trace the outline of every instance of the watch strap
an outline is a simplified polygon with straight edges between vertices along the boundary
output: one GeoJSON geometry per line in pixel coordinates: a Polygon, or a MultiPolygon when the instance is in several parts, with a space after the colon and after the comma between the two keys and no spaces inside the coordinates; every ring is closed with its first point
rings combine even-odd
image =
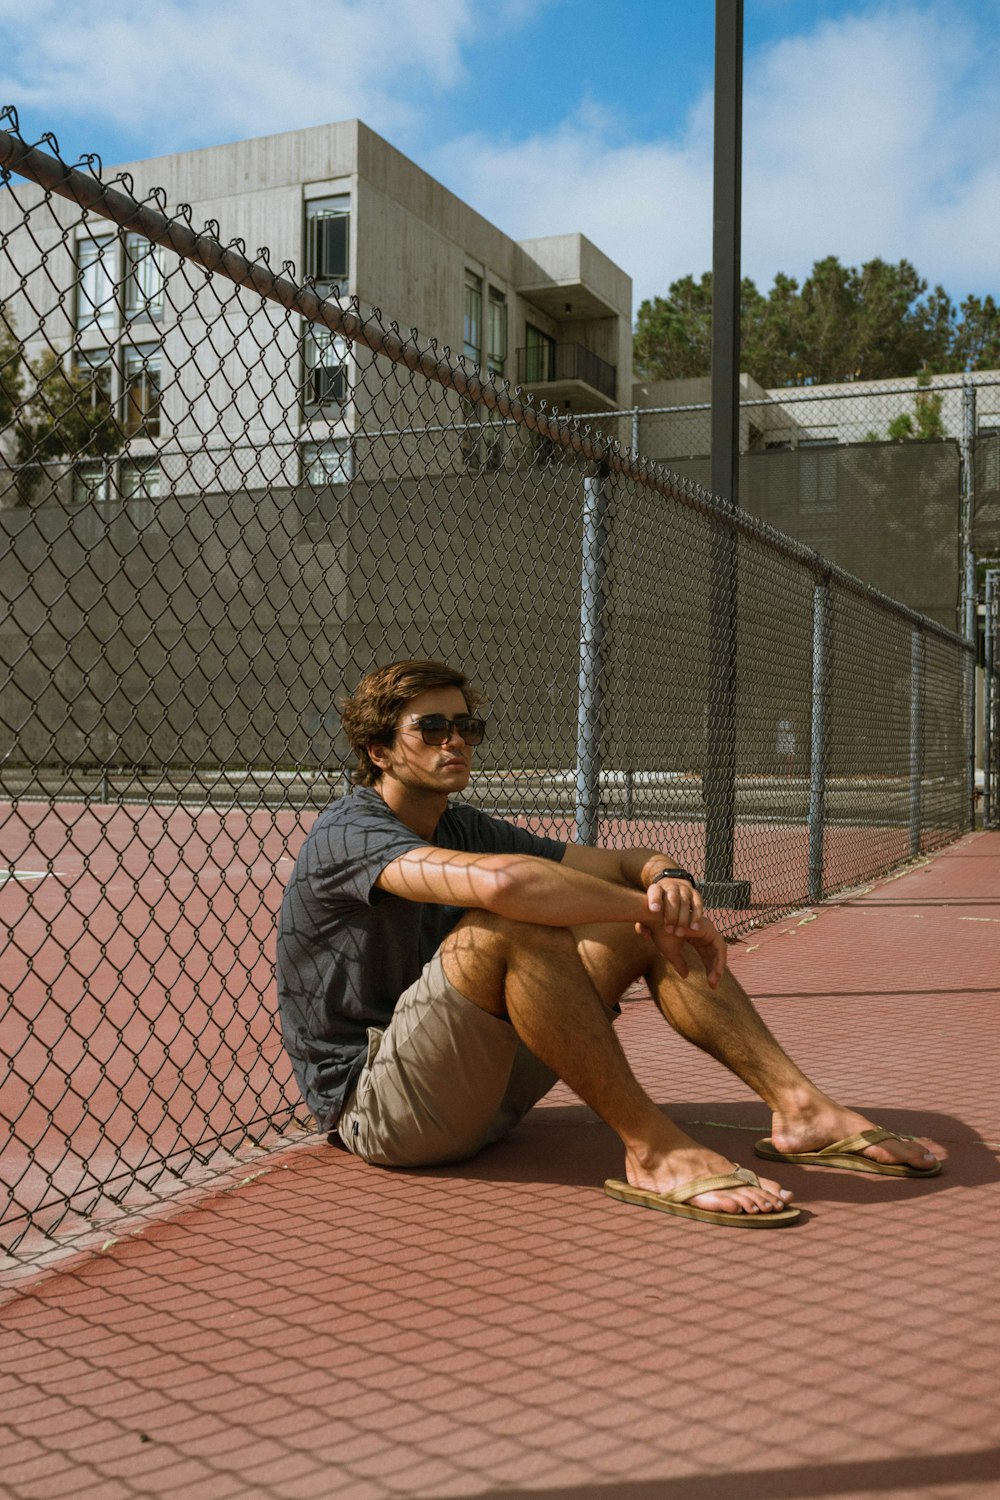
{"type": "Polygon", "coordinates": [[[664,878],[680,879],[688,883],[696,893],[700,889],[695,876],[690,872],[680,867],[669,867],[661,870],[648,885],[652,885],[664,878]]]}

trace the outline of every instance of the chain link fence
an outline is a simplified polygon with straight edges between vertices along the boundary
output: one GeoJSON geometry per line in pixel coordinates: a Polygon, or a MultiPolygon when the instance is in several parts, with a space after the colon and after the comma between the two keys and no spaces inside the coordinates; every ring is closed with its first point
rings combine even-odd
{"type": "Polygon", "coordinates": [[[664,469],[648,418],[641,457],[625,434],[558,417],[355,302],[343,302],[192,220],[156,194],[137,202],[128,183],[23,142],[8,116],[0,200],[0,526],[4,612],[0,633],[0,865],[6,933],[2,1171],[10,1242],[88,1217],[253,1139],[289,1129],[300,1111],[272,1016],[273,928],[285,878],[311,819],[346,783],[336,701],[371,665],[409,654],[458,661],[489,696],[489,731],[469,794],[479,805],[553,836],[664,847],[702,878],[722,929],[732,935],[950,841],[970,826],[970,648],[945,622],[900,605],[761,518],[716,504],[696,474],[664,469]]]}
{"type": "MultiPolygon", "coordinates": [[[[950,375],[765,391],[744,375],[740,405],[739,501],[744,509],[816,550],[877,589],[964,635],[967,553],[981,557],[1000,554],[1000,374],[979,371],[963,377],[950,375]]],[[[710,381],[690,379],[636,386],[642,402],[603,424],[620,442],[704,486],[710,479],[710,381]]]]}
{"type": "Polygon", "coordinates": [[[983,823],[986,828],[1000,828],[1000,566],[990,565],[984,569],[984,604],[983,613],[984,663],[983,768],[984,772],[983,823]]]}

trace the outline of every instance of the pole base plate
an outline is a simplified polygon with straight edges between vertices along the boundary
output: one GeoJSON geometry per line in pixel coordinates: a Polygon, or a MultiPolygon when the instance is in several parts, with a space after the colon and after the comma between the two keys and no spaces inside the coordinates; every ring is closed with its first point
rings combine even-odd
{"type": "Polygon", "coordinates": [[[704,903],[707,908],[745,910],[750,906],[751,886],[750,881],[731,880],[727,881],[707,881],[702,883],[700,888],[704,903]]]}

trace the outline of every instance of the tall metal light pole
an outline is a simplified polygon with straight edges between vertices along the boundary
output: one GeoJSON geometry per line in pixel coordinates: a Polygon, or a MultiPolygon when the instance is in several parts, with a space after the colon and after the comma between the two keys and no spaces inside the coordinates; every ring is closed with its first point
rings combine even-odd
{"type": "MultiPolygon", "coordinates": [[[[714,127],[713,302],[711,418],[711,490],[730,510],[738,506],[739,462],[740,290],[743,0],[716,0],[714,127]]],[[[712,541],[709,622],[709,686],[704,787],[706,806],[706,901],[716,906],[745,907],[749,901],[749,883],[733,878],[736,766],[738,554],[736,532],[719,525],[712,541]]]]}

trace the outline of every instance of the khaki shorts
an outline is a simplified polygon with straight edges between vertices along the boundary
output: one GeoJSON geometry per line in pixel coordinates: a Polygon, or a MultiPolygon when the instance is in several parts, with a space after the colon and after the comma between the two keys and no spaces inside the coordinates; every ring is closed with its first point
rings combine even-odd
{"type": "Polygon", "coordinates": [[[414,984],[401,995],[387,1029],[368,1029],[368,1057],[354,1089],[349,1093],[336,1130],[344,1146],[367,1161],[384,1166],[416,1166],[465,1160],[508,1133],[554,1084],[557,1077],[522,1044],[510,1024],[470,1002],[447,980],[439,954],[435,954],[414,984]]]}

